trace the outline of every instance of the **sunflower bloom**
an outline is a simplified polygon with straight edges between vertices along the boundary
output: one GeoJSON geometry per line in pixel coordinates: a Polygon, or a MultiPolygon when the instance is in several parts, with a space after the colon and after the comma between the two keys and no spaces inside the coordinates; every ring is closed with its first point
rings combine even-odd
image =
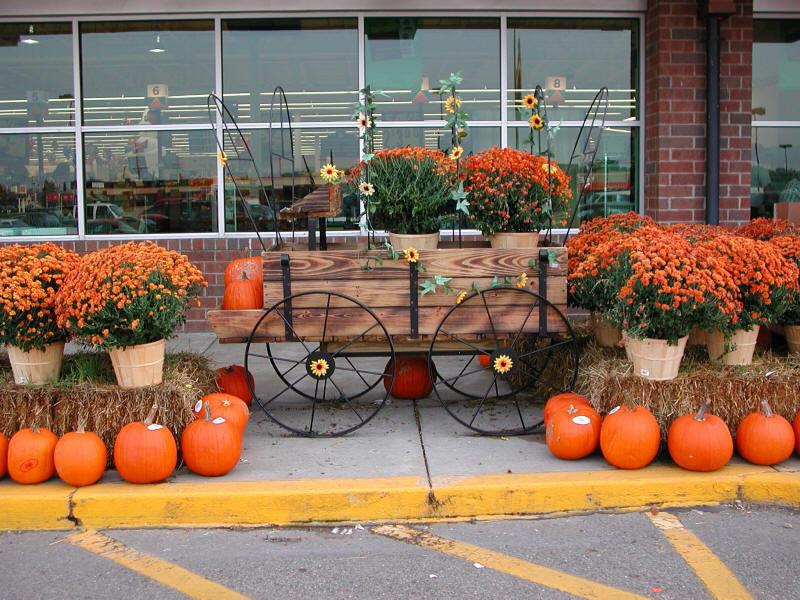
{"type": "Polygon", "coordinates": [[[455,304],[460,304],[463,302],[467,295],[467,291],[465,290],[461,290],[456,297],[455,302],[455,304]]]}
{"type": "Polygon", "coordinates": [[[447,112],[452,114],[461,107],[461,100],[455,97],[451,96],[447,98],[444,104],[444,107],[447,112]]]}
{"type": "Polygon", "coordinates": [[[410,263],[416,263],[419,257],[419,253],[417,249],[413,247],[409,247],[404,251],[403,255],[406,260],[410,263]]]}
{"type": "Polygon", "coordinates": [[[534,95],[529,94],[524,97],[522,101],[524,106],[529,109],[532,109],[538,106],[538,99],[534,95]]]}
{"type": "Polygon", "coordinates": [[[325,359],[321,358],[311,361],[309,368],[311,374],[319,378],[323,377],[327,374],[329,370],[329,364],[325,359]]]}
{"type": "Polygon", "coordinates": [[[224,150],[219,150],[217,153],[217,159],[219,163],[224,168],[227,164],[228,159],[226,154],[224,150]]]}
{"type": "Polygon", "coordinates": [[[527,273],[522,272],[517,278],[516,283],[516,287],[521,289],[526,287],[528,283],[528,277],[527,273]]]}
{"type": "Polygon", "coordinates": [[[326,182],[330,184],[334,183],[338,180],[340,176],[340,172],[335,165],[329,163],[324,165],[320,170],[320,177],[326,182]]]}
{"type": "Polygon", "coordinates": [[[456,161],[462,156],[463,152],[463,147],[459,146],[456,146],[451,149],[449,156],[450,159],[456,161]]]}
{"type": "Polygon", "coordinates": [[[493,365],[495,371],[500,374],[505,374],[509,372],[513,367],[513,361],[510,356],[504,354],[495,358],[493,365]]]}
{"type": "Polygon", "coordinates": [[[372,126],[373,122],[372,120],[362,113],[358,113],[356,120],[358,127],[361,132],[372,126]]]}
{"type": "Polygon", "coordinates": [[[374,185],[369,182],[365,181],[359,184],[359,189],[360,193],[365,196],[372,196],[375,191],[374,185]]]}
{"type": "Polygon", "coordinates": [[[545,123],[543,118],[540,115],[536,114],[529,119],[530,128],[531,127],[537,131],[543,128],[545,123]]]}

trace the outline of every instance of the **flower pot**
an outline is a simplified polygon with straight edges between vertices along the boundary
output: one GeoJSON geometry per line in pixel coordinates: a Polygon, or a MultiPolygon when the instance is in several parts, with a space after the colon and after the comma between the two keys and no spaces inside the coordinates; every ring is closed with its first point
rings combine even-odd
{"type": "Polygon", "coordinates": [[[635,374],[643,378],[651,380],[671,380],[677,376],[688,338],[688,335],[679,339],[677,345],[668,345],[667,340],[653,339],[633,339],[623,332],[623,337],[626,349],[633,364],[635,374]]]}
{"type": "Polygon", "coordinates": [[[612,325],[602,316],[592,312],[591,315],[591,323],[596,343],[603,348],[618,348],[622,337],[620,330],[612,325]]]}
{"type": "Polygon", "coordinates": [[[20,385],[29,384],[40,385],[53,382],[59,379],[65,343],[61,341],[46,345],[44,351],[35,349],[26,352],[15,346],[8,345],[7,350],[15,382],[20,385]]]}
{"type": "Polygon", "coordinates": [[[717,330],[707,334],[706,339],[706,344],[709,356],[712,362],[721,363],[730,366],[742,366],[751,364],[755,348],[759,330],[759,326],[755,326],[752,330],[748,331],[742,330],[737,330],[729,340],[729,344],[731,348],[730,352],[725,352],[725,337],[723,333],[717,330]]]}
{"type": "Polygon", "coordinates": [[[491,247],[498,249],[534,249],[538,247],[539,236],[539,232],[499,232],[490,236],[491,247]]]}
{"type": "Polygon", "coordinates": [[[397,251],[403,251],[410,247],[420,250],[433,250],[437,249],[440,235],[439,231],[427,234],[398,234],[389,232],[388,237],[393,249],[397,251]]]}
{"type": "Polygon", "coordinates": [[[114,348],[108,351],[115,373],[118,385],[124,388],[138,388],[161,383],[163,378],[163,367],[166,341],[162,339],[151,343],[121,348],[114,348]]]}
{"type": "Polygon", "coordinates": [[[706,346],[706,332],[702,329],[698,327],[694,327],[690,330],[687,343],[687,347],[698,346],[706,346]]]}
{"type": "Polygon", "coordinates": [[[789,352],[796,354],[800,353],[800,325],[785,325],[784,330],[789,352]]]}

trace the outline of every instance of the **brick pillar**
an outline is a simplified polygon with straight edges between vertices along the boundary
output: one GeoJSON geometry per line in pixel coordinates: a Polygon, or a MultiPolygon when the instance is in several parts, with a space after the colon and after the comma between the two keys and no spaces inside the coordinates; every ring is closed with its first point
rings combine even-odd
{"type": "MultiPolygon", "coordinates": [[[[706,154],[706,26],[698,0],[649,0],[645,23],[645,212],[661,223],[700,223],[704,222],[706,154]]],[[[737,14],[723,21],[721,31],[721,158],[720,223],[728,226],[749,219],[751,66],[752,62],[752,0],[737,0],[737,14]]]]}

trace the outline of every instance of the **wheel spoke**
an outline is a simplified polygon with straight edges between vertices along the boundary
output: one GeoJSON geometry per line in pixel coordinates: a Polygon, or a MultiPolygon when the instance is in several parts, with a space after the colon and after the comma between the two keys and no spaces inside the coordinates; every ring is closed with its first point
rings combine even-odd
{"type": "Polygon", "coordinates": [[[571,339],[544,346],[535,350],[521,354],[518,358],[523,358],[539,353],[557,348],[561,346],[567,345],[574,344],[574,340],[571,339]]]}
{"type": "MultiPolygon", "coordinates": [[[[355,367],[352,369],[340,366],[336,368],[338,370],[352,372],[354,372],[358,374],[363,373],[377,375],[383,378],[391,376],[388,374],[369,370],[359,369],[355,367]]],[[[364,381],[365,385],[368,382],[364,381]]]]}
{"type": "Polygon", "coordinates": [[[366,330],[358,336],[350,341],[344,346],[332,355],[335,357],[339,356],[344,350],[356,342],[364,336],[370,331],[379,325],[381,323],[376,322],[366,330]]]}
{"type": "Polygon", "coordinates": [[[319,385],[319,379],[315,383],[314,397],[312,404],[311,417],[309,426],[308,431],[309,433],[313,433],[313,425],[315,416],[315,412],[317,403],[317,396],[319,385]]]}
{"type": "Polygon", "coordinates": [[[282,395],[288,390],[294,388],[294,386],[308,376],[308,373],[306,372],[299,378],[290,384],[280,392],[274,396],[266,402],[261,405],[266,406],[282,395]]]}
{"type": "MultiPolygon", "coordinates": [[[[269,357],[264,355],[263,358],[272,360],[276,361],[293,363],[295,366],[304,363],[305,359],[296,360],[277,356],[273,356],[269,357]]],[[[261,358],[261,355],[255,355],[251,353],[251,356],[256,356],[261,358]]],[[[289,372],[288,370],[284,375],[289,372]]]]}
{"type": "Polygon", "coordinates": [[[481,297],[483,302],[484,307],[485,307],[493,335],[495,340],[495,347],[499,347],[499,341],[495,327],[493,321],[484,293],[481,293],[481,297]]]}
{"type": "Polygon", "coordinates": [[[473,424],[477,416],[480,412],[493,386],[495,386],[497,377],[495,375],[492,382],[487,389],[475,412],[474,412],[468,426],[472,427],[473,424]]]}
{"type": "Polygon", "coordinates": [[[446,379],[440,376],[440,381],[446,384],[450,383],[457,380],[462,377],[465,378],[472,374],[485,372],[485,368],[481,367],[475,370],[464,373],[448,379],[446,379]]]}
{"type": "MultiPolygon", "coordinates": [[[[349,357],[346,356],[344,357],[347,362],[353,369],[353,370],[359,377],[365,385],[369,388],[369,384],[368,383],[361,374],[361,372],[360,371],[356,369],[355,365],[350,361],[349,357]]],[[[339,367],[343,369],[345,368],[341,367],[339,367]]]]}
{"type": "Polygon", "coordinates": [[[523,417],[518,401],[516,397],[516,394],[514,394],[513,399],[515,405],[518,413],[523,430],[525,430],[526,426],[523,417]]]}
{"type": "Polygon", "coordinates": [[[486,355],[490,355],[491,353],[472,344],[442,329],[438,330],[445,335],[449,337],[455,341],[459,342],[468,347],[482,354],[486,355]]]}
{"type": "Polygon", "coordinates": [[[514,348],[524,330],[526,324],[532,313],[534,308],[538,306],[538,300],[532,304],[530,309],[525,318],[520,329],[517,333],[511,345],[511,348],[514,348]]]}
{"type": "Polygon", "coordinates": [[[364,420],[355,408],[354,408],[349,399],[342,391],[332,378],[331,376],[329,379],[336,389],[340,395],[340,398],[344,400],[360,420],[363,424],[364,420]]]}

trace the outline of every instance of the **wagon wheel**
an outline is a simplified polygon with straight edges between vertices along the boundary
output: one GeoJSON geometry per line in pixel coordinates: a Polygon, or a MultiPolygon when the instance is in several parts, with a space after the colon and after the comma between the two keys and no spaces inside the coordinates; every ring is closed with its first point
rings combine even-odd
{"type": "Polygon", "coordinates": [[[303,437],[333,437],[347,434],[368,423],[386,403],[394,373],[384,373],[386,361],[394,358],[393,344],[387,330],[374,312],[357,300],[340,293],[312,291],[295,294],[281,300],[264,312],[251,332],[245,350],[245,367],[256,375],[259,371],[258,366],[267,365],[277,374],[277,378],[271,376],[251,388],[255,400],[270,419],[285,429],[303,437]],[[367,342],[370,347],[365,351],[359,344],[367,342]],[[273,342],[262,342],[265,337],[273,342]],[[283,340],[276,344],[275,337],[283,340]]]}
{"type": "Polygon", "coordinates": [[[525,289],[502,287],[474,292],[447,312],[434,333],[429,352],[429,368],[434,382],[434,392],[448,413],[465,426],[481,434],[506,436],[529,433],[542,424],[534,413],[534,404],[542,402],[552,395],[571,390],[576,382],[579,357],[579,344],[568,321],[558,308],[541,296],[525,289]],[[455,355],[457,359],[439,360],[434,373],[432,357],[442,354],[455,355]],[[548,317],[546,331],[540,328],[542,316],[548,317]],[[482,356],[489,364],[485,367],[479,364],[482,356]]]}

